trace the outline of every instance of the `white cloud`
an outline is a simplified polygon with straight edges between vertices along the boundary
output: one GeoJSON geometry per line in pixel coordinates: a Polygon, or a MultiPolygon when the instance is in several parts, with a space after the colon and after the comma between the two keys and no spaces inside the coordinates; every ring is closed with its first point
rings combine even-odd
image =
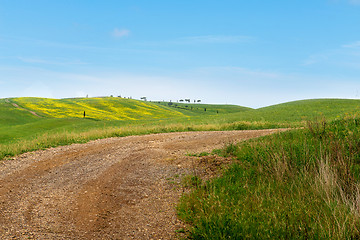
{"type": "Polygon", "coordinates": [[[327,61],[331,55],[330,53],[321,53],[317,54],[314,54],[309,56],[303,63],[304,66],[312,65],[318,63],[327,61]]]}
{"type": "Polygon", "coordinates": [[[203,36],[194,36],[186,37],[179,39],[178,43],[231,43],[246,42],[254,39],[253,37],[247,36],[242,36],[236,35],[238,36],[224,35],[207,35],[203,36]]]}
{"type": "Polygon", "coordinates": [[[26,63],[39,64],[59,65],[79,65],[88,64],[79,60],[68,60],[64,59],[50,60],[40,58],[28,57],[17,57],[17,59],[21,61],[26,63]]]}
{"type": "Polygon", "coordinates": [[[360,0],[349,0],[349,3],[353,5],[360,5],[360,0]]]}
{"type": "Polygon", "coordinates": [[[316,53],[309,55],[307,59],[304,60],[302,65],[307,66],[307,65],[322,64],[329,64],[333,66],[344,67],[358,68],[360,61],[360,41],[356,41],[351,43],[341,45],[337,48],[327,50],[322,52],[316,53]]]}
{"type": "Polygon", "coordinates": [[[348,44],[346,44],[341,47],[346,48],[360,48],[360,41],[358,41],[348,44]]]}
{"type": "Polygon", "coordinates": [[[42,82],[37,82],[33,83],[29,86],[21,91],[22,92],[21,95],[31,97],[41,97],[52,98],[54,97],[54,93],[53,89],[52,89],[42,82]]]}
{"type": "Polygon", "coordinates": [[[360,5],[360,0],[329,0],[330,3],[344,3],[354,5],[360,5]]]}
{"type": "Polygon", "coordinates": [[[195,71],[203,75],[210,75],[218,73],[225,74],[225,73],[231,75],[238,76],[240,75],[250,79],[253,78],[258,78],[275,79],[281,76],[280,75],[279,73],[255,69],[251,69],[239,67],[230,66],[226,66],[224,67],[209,67],[199,68],[195,71]]]}
{"type": "Polygon", "coordinates": [[[115,28],[112,32],[112,36],[114,36],[116,38],[120,38],[125,37],[130,35],[130,31],[127,29],[121,29],[115,28]]]}

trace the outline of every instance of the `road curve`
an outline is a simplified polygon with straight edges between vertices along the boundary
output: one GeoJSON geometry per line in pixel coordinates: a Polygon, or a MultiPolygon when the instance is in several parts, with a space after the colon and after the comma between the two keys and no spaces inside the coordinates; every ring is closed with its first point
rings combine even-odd
{"type": "Polygon", "coordinates": [[[271,130],[201,132],[171,133],[105,139],[93,141],[85,144],[76,144],[24,154],[13,159],[0,162],[0,239],[7,239],[171,239],[175,238],[175,231],[184,225],[177,219],[174,207],[183,191],[179,188],[174,188],[173,181],[178,181],[178,177],[185,173],[191,172],[191,158],[186,153],[209,151],[221,147],[228,142],[236,142],[278,132],[285,129],[271,130]]]}

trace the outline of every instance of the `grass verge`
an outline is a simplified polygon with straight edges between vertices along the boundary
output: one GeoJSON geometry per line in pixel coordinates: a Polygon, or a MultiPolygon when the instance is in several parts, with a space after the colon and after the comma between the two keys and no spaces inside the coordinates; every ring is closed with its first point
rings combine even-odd
{"type": "MultiPolygon", "coordinates": [[[[288,127],[288,125],[282,124],[276,124],[264,122],[245,122],[223,123],[211,123],[205,124],[201,122],[180,122],[168,120],[157,124],[153,121],[137,122],[128,122],[124,123],[116,122],[112,125],[107,126],[105,125],[101,126],[101,122],[97,125],[87,125],[87,121],[84,121],[84,126],[79,125],[76,121],[75,127],[64,125],[64,127],[57,126],[57,128],[51,124],[49,128],[54,128],[53,130],[49,129],[45,129],[41,131],[37,128],[36,131],[41,133],[32,132],[28,126],[24,125],[29,131],[27,139],[22,136],[11,141],[4,139],[7,141],[0,145],[0,159],[8,157],[12,157],[19,154],[31,151],[75,143],[84,143],[92,140],[113,137],[121,137],[133,135],[140,135],[156,133],[178,132],[193,131],[209,131],[232,130],[263,129],[288,127]]],[[[18,133],[24,134],[22,128],[11,132],[11,136],[15,136],[18,133]]],[[[59,126],[59,119],[54,122],[59,126]]],[[[41,127],[44,128],[44,123],[41,127]]]]}
{"type": "Polygon", "coordinates": [[[184,195],[178,205],[178,216],[192,226],[189,237],[193,239],[242,239],[246,238],[263,239],[360,239],[360,118],[354,117],[350,117],[328,123],[324,120],[315,122],[309,122],[305,129],[297,129],[226,147],[217,153],[224,155],[232,155],[237,159],[220,177],[196,186],[193,191],[184,195]]]}

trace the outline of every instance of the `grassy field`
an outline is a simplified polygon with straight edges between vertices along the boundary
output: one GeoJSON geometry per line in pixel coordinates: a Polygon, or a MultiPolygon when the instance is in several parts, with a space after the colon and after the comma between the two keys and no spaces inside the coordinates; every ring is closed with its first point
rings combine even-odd
{"type": "Polygon", "coordinates": [[[4,99],[0,99],[0,127],[6,126],[10,126],[19,125],[31,122],[35,122],[39,119],[27,111],[22,109],[16,108],[9,103],[4,99]]]}
{"type": "Polygon", "coordinates": [[[187,115],[192,115],[190,116],[198,115],[202,115],[200,116],[207,115],[224,114],[233,113],[237,113],[246,111],[251,110],[251,108],[243,107],[244,106],[230,105],[213,105],[209,104],[191,103],[166,102],[153,102],[156,104],[160,106],[166,106],[170,107],[187,115]]]}
{"type": "Polygon", "coordinates": [[[231,144],[213,153],[223,156],[234,156],[234,164],[224,171],[222,176],[201,184],[197,184],[193,191],[183,196],[178,208],[178,213],[181,218],[192,225],[190,239],[353,239],[360,239],[360,117],[346,117],[329,123],[325,120],[318,122],[311,122],[304,128],[269,136],[235,145],[231,144]]]}
{"type": "Polygon", "coordinates": [[[324,117],[330,120],[342,117],[347,114],[357,112],[360,104],[359,100],[326,99],[297,101],[258,109],[254,109],[233,105],[217,105],[159,102],[147,102],[129,99],[107,97],[103,98],[48,99],[40,98],[24,98],[0,99],[0,159],[29,151],[55,146],[79,142],[84,142],[98,138],[165,132],[184,131],[219,130],[238,130],[304,126],[305,120],[320,117],[324,117]],[[28,111],[36,112],[40,116],[35,116],[28,111]],[[19,108],[15,108],[14,104],[18,104],[19,108]],[[85,110],[86,118],[82,117],[85,110]]]}
{"type": "Polygon", "coordinates": [[[87,119],[106,120],[129,120],[150,119],[157,118],[155,119],[174,117],[180,117],[185,115],[180,112],[160,105],[157,105],[146,102],[129,99],[108,97],[106,98],[85,98],[63,99],[28,98],[18,98],[10,100],[24,108],[33,110],[40,115],[52,118],[82,118],[85,110],[87,119]]]}
{"type": "Polygon", "coordinates": [[[239,113],[233,113],[228,117],[229,121],[234,121],[235,118],[244,121],[265,121],[275,123],[287,123],[292,125],[303,126],[306,121],[318,118],[325,118],[329,120],[334,120],[342,117],[347,114],[350,115],[360,112],[360,100],[340,99],[314,99],[310,100],[304,100],[285,103],[247,111],[239,113]]]}
{"type": "MultiPolygon", "coordinates": [[[[24,152],[61,145],[82,142],[100,138],[164,132],[204,130],[219,130],[223,128],[232,128],[233,126],[221,120],[222,114],[209,111],[205,113],[183,109],[176,109],[167,105],[128,99],[107,97],[107,98],[48,99],[40,98],[26,98],[0,99],[0,159],[9,156],[13,156],[24,152]],[[34,111],[39,116],[35,116],[28,111],[34,111]],[[87,115],[83,117],[84,110],[87,115]],[[17,104],[18,108],[13,105],[17,104]]],[[[223,113],[243,111],[245,108],[238,106],[209,105],[209,109],[217,109],[223,113]]],[[[250,127],[257,123],[245,123],[243,127],[250,127]]],[[[257,125],[261,128],[266,127],[263,123],[257,125]]]]}

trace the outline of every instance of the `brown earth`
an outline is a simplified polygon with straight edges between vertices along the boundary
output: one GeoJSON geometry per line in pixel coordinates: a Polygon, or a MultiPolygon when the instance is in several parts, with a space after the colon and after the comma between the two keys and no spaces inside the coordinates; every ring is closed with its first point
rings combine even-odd
{"type": "Polygon", "coordinates": [[[185,226],[177,219],[175,206],[184,190],[180,183],[182,177],[195,171],[206,172],[198,163],[207,161],[201,161],[196,157],[190,157],[186,153],[198,153],[220,147],[229,142],[237,142],[281,131],[275,130],[170,133],[97,140],[84,144],[77,144],[24,154],[13,159],[0,162],[0,239],[174,239],[180,236],[175,231],[185,226]]]}

